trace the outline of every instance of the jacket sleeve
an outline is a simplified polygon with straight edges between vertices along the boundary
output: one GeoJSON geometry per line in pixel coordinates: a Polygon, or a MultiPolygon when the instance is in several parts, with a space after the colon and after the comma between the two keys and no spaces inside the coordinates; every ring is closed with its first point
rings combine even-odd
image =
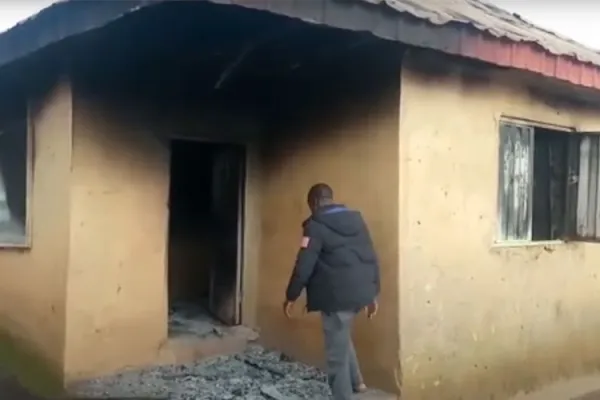
{"type": "Polygon", "coordinates": [[[302,243],[297,255],[296,262],[286,292],[286,299],[289,301],[296,301],[308,283],[312,275],[320,253],[322,248],[322,239],[318,233],[316,225],[311,219],[304,223],[302,243]]]}
{"type": "Polygon", "coordinates": [[[369,230],[365,222],[365,229],[368,240],[373,256],[374,279],[374,283],[376,287],[376,296],[379,296],[380,292],[380,274],[379,259],[374,246],[369,230]]]}
{"type": "Polygon", "coordinates": [[[379,296],[380,292],[380,272],[379,263],[378,259],[376,259],[375,266],[375,278],[376,292],[376,296],[379,296]]]}

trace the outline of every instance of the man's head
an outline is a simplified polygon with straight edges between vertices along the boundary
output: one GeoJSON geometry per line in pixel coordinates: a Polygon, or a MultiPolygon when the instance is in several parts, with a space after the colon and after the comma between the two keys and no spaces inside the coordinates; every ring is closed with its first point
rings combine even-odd
{"type": "Polygon", "coordinates": [[[328,185],[324,183],[318,183],[311,187],[308,193],[307,199],[308,205],[312,212],[314,212],[319,208],[326,205],[333,203],[333,192],[332,188],[328,185]]]}

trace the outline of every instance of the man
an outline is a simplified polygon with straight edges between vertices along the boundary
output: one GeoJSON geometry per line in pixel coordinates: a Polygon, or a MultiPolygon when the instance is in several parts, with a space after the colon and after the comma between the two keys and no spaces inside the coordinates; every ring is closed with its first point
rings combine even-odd
{"type": "Polygon", "coordinates": [[[334,203],[331,186],[321,183],[313,186],[308,192],[308,205],[312,214],[303,224],[303,235],[295,266],[287,288],[286,299],[284,303],[284,313],[289,318],[293,304],[301,294],[302,290],[306,287],[307,299],[307,311],[317,311],[321,313],[325,340],[328,380],[334,400],[350,400],[354,392],[361,392],[367,389],[362,379],[351,337],[351,329],[354,318],[359,311],[365,309],[369,318],[375,317],[378,307],[376,299],[380,288],[378,262],[367,226],[359,212],[334,203]]]}

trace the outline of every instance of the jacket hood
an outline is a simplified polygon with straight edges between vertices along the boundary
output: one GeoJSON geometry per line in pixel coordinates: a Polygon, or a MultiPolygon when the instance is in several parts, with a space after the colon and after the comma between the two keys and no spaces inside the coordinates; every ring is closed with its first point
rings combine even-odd
{"type": "Polygon", "coordinates": [[[364,222],[360,212],[346,208],[344,205],[330,205],[320,208],[312,217],[314,221],[326,226],[333,231],[343,236],[353,236],[361,232],[364,227],[364,222]]]}

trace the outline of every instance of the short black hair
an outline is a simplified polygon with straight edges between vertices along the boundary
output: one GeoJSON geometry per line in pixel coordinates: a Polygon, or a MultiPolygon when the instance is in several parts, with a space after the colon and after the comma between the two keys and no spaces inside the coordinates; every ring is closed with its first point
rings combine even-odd
{"type": "Polygon", "coordinates": [[[333,192],[332,188],[328,185],[324,183],[317,183],[311,187],[309,191],[307,196],[309,201],[314,200],[320,201],[323,200],[333,200],[333,192]]]}

